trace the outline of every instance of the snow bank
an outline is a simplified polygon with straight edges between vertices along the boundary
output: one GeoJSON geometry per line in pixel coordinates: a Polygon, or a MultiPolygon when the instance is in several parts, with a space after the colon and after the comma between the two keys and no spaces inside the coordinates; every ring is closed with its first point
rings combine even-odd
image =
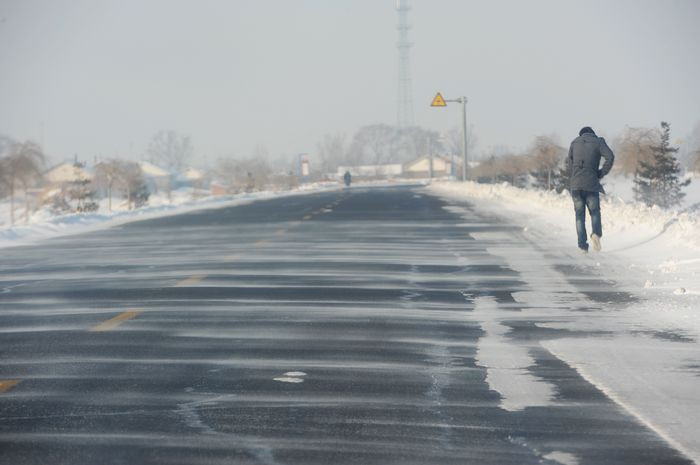
{"type": "MultiPolygon", "coordinates": [[[[638,203],[626,201],[619,197],[604,194],[601,198],[601,207],[603,214],[603,228],[605,236],[619,238],[613,242],[620,247],[629,247],[638,243],[639,239],[648,240],[664,232],[666,240],[670,238],[674,241],[674,246],[681,245],[700,251],[700,215],[679,210],[666,211],[655,206],[651,207],[638,203]]],[[[558,193],[517,188],[506,183],[500,184],[479,184],[471,182],[463,183],[453,182],[432,184],[431,189],[436,193],[454,198],[477,199],[498,203],[499,207],[511,213],[539,214],[544,221],[558,223],[569,231],[574,223],[573,203],[568,192],[558,193]]]]}
{"type": "Polygon", "coordinates": [[[296,189],[285,191],[267,191],[221,196],[203,196],[194,198],[192,189],[183,189],[172,192],[170,198],[163,194],[150,196],[149,205],[130,211],[123,202],[114,201],[111,213],[107,213],[107,199],[100,200],[99,212],[53,216],[49,209],[45,208],[33,213],[28,223],[24,225],[24,217],[20,212],[16,212],[16,226],[0,226],[0,248],[31,244],[48,238],[81,233],[107,228],[130,222],[184,213],[201,209],[220,208],[245,204],[259,200],[292,195],[338,189],[338,182],[304,184],[296,189]]]}
{"type": "MultiPolygon", "coordinates": [[[[591,260],[595,260],[599,267],[601,259],[618,273],[625,268],[624,276],[615,275],[616,281],[624,277],[627,283],[638,289],[663,290],[667,295],[674,294],[700,295],[700,210],[664,210],[655,206],[651,207],[612,196],[601,196],[601,203],[603,227],[603,254],[590,254],[591,260]]],[[[431,192],[448,198],[477,201],[481,207],[497,214],[507,215],[532,233],[534,240],[541,240],[543,236],[554,245],[572,253],[576,251],[575,221],[572,201],[568,193],[557,193],[517,188],[507,184],[492,185],[469,182],[442,182],[432,184],[429,188],[431,192]]],[[[697,205],[699,198],[688,196],[686,204],[697,205]]],[[[587,227],[590,234],[590,220],[587,227]]]]}

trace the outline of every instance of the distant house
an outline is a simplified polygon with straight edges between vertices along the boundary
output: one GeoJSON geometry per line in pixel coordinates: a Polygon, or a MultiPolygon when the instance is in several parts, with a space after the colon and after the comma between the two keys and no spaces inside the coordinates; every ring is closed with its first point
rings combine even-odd
{"type": "Polygon", "coordinates": [[[172,187],[172,177],[171,173],[147,161],[141,161],[139,164],[147,185],[150,192],[157,193],[160,191],[169,192],[172,187]]]}
{"type": "Polygon", "coordinates": [[[455,159],[455,167],[450,158],[439,155],[430,156],[426,155],[418,158],[403,165],[403,176],[411,178],[426,178],[430,177],[431,171],[431,161],[432,163],[432,176],[437,177],[452,176],[461,165],[458,159],[455,159]]]}
{"type": "Polygon", "coordinates": [[[220,183],[216,182],[212,182],[211,181],[210,186],[211,195],[217,196],[226,195],[231,193],[231,189],[220,183]]]}
{"type": "Polygon", "coordinates": [[[349,171],[353,177],[358,178],[376,179],[381,178],[388,178],[401,176],[402,172],[402,164],[383,164],[381,165],[369,165],[347,166],[338,166],[337,173],[338,177],[342,177],[346,171],[349,171]]]}
{"type": "Polygon", "coordinates": [[[45,177],[51,185],[58,186],[78,181],[87,180],[93,180],[94,174],[78,163],[72,162],[63,162],[51,168],[45,173],[45,177]]]}
{"type": "Polygon", "coordinates": [[[84,163],[80,163],[76,160],[71,162],[67,161],[54,166],[44,173],[44,177],[47,182],[43,191],[38,196],[39,203],[44,204],[50,203],[55,211],[85,212],[98,210],[98,205],[94,200],[95,192],[92,186],[92,182],[95,176],[93,171],[86,168],[84,163]]]}
{"type": "Polygon", "coordinates": [[[442,177],[455,175],[461,167],[460,159],[455,158],[454,163],[450,157],[439,155],[425,155],[403,164],[364,165],[354,166],[339,166],[337,172],[337,177],[342,177],[345,172],[349,171],[353,177],[369,179],[388,179],[396,177],[407,178],[428,178],[431,174],[431,163],[432,165],[432,177],[442,177]]]}
{"type": "Polygon", "coordinates": [[[180,180],[184,186],[191,188],[193,197],[198,197],[204,195],[208,195],[212,192],[204,189],[206,180],[204,172],[192,167],[185,168],[185,170],[180,180]]]}
{"type": "Polygon", "coordinates": [[[185,171],[184,176],[187,180],[194,184],[203,181],[204,177],[204,173],[197,169],[192,167],[188,167],[185,171]]]}

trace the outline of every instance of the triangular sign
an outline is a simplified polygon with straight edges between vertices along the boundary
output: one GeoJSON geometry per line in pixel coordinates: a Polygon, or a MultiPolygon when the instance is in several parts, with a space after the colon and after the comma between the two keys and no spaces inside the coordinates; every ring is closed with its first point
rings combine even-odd
{"type": "Polygon", "coordinates": [[[440,92],[438,92],[432,101],[431,106],[434,107],[443,107],[447,106],[447,105],[443,97],[440,92]]]}

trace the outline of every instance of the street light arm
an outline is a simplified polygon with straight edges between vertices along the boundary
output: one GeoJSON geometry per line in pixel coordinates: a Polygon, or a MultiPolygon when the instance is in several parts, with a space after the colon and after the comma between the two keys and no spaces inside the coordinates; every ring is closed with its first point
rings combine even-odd
{"type": "Polygon", "coordinates": [[[461,103],[463,116],[462,118],[463,126],[462,149],[463,162],[462,163],[462,180],[467,181],[468,155],[467,124],[467,120],[466,105],[468,101],[467,97],[465,96],[455,99],[443,99],[442,95],[438,92],[433,102],[432,106],[445,107],[447,102],[461,103]],[[441,104],[437,105],[435,103],[439,96],[441,104]]]}

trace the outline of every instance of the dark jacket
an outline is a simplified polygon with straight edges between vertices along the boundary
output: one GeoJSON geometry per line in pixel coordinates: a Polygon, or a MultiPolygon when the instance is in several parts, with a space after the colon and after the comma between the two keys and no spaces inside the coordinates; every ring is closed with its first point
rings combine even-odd
{"type": "Polygon", "coordinates": [[[590,133],[586,133],[573,140],[571,144],[566,162],[567,168],[571,170],[571,178],[570,187],[571,191],[580,190],[604,193],[604,190],[600,183],[600,179],[609,173],[614,163],[614,154],[608,146],[603,138],[590,133]],[[599,168],[601,157],[605,159],[603,167],[599,168]]]}

